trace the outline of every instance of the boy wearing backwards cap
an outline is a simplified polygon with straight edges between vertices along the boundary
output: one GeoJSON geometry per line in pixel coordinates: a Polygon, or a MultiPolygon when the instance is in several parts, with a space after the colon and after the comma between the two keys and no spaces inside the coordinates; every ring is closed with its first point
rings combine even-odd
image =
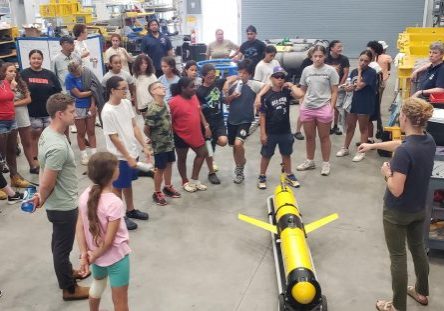
{"type": "Polygon", "coordinates": [[[270,78],[271,84],[271,88],[268,86],[261,91],[259,95],[262,100],[259,110],[260,114],[260,140],[262,145],[261,152],[260,174],[258,180],[258,189],[266,189],[266,173],[270,160],[274,153],[277,144],[279,148],[282,158],[283,171],[286,173],[286,183],[293,187],[299,187],[300,185],[296,177],[292,172],[291,165],[291,157],[294,139],[291,130],[289,115],[290,111],[290,102],[292,97],[299,98],[303,95],[301,90],[297,86],[290,82],[284,82],[287,74],[282,67],[278,66],[273,68],[273,72],[270,78]]]}

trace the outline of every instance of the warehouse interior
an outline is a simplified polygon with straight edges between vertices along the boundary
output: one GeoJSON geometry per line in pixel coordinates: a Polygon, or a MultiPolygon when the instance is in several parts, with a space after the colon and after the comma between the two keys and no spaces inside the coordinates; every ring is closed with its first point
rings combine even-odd
{"type": "MultiPolygon", "coordinates": [[[[184,311],[225,311],[374,310],[376,299],[391,299],[392,289],[389,254],[383,228],[383,200],[387,185],[379,169],[389,158],[372,149],[360,163],[334,155],[343,145],[345,135],[331,135],[331,174],[327,177],[320,175],[318,169],[323,161],[318,144],[314,160],[318,165],[315,170],[295,171],[301,187],[292,189],[304,226],[336,212],[338,219],[306,235],[307,245],[324,304],[310,308],[282,304],[281,280],[277,276],[283,272],[278,266],[273,246],[280,248],[281,237],[240,220],[239,213],[269,223],[267,204],[280,184],[281,163],[277,150],[268,169],[268,188],[263,190],[256,188],[261,159],[260,128],[251,132],[245,143],[245,181],[241,184],[233,183],[233,152],[230,146],[216,147],[215,160],[221,185],[207,183],[208,168],[204,162],[199,178],[208,185],[208,190],[188,193],[179,186],[182,182],[174,163],[171,183],[182,193],[181,198],[169,200],[165,207],[153,203],[154,179],[140,176],[133,184],[135,208],[150,214],[148,221],[136,221],[138,229],[129,232],[130,258],[130,283],[128,291],[129,310],[184,311]]],[[[297,1],[286,0],[278,3],[260,0],[153,0],[149,1],[93,0],[52,0],[8,1],[0,1],[0,60],[14,63],[19,71],[29,66],[28,53],[35,48],[45,48],[44,55],[51,59],[58,51],[60,37],[71,34],[74,24],[87,24],[91,52],[99,55],[98,65],[91,63],[90,69],[102,78],[107,72],[103,54],[111,45],[112,33],[122,36],[122,46],[133,56],[143,53],[141,45],[150,19],[160,20],[161,32],[171,40],[178,70],[188,61],[205,62],[207,48],[217,29],[223,29],[225,37],[238,45],[247,40],[246,28],[250,25],[257,27],[257,39],[277,47],[277,57],[290,80],[297,85],[302,74],[299,69],[309,47],[328,44],[332,40],[340,40],[350,61],[350,71],[358,67],[360,54],[370,40],[383,41],[389,46],[385,52],[394,58],[380,103],[382,121],[390,140],[401,133],[399,121],[393,119],[393,107],[401,104],[415,92],[411,79],[412,72],[428,60],[430,43],[442,40],[444,23],[444,1],[436,0],[375,0],[371,3],[345,0],[297,1]]],[[[0,200],[0,296],[0,310],[23,311],[88,310],[88,301],[63,301],[54,271],[51,249],[52,227],[43,208],[27,213],[21,209],[21,203],[12,205],[0,200]]],[[[430,268],[428,306],[424,307],[411,298],[407,298],[407,310],[444,310],[444,211],[435,196],[441,191],[439,168],[444,148],[442,131],[432,133],[437,146],[434,169],[425,205],[428,210],[424,226],[426,249],[430,268]]],[[[17,158],[17,169],[24,179],[38,186],[39,176],[28,172],[28,163],[23,151],[17,158]]],[[[294,167],[306,160],[305,140],[295,140],[291,160],[294,167]]],[[[79,194],[92,184],[86,173],[86,165],[76,164],[79,194]]],[[[109,285],[102,295],[99,311],[115,310],[109,285]]],[[[301,101],[290,106],[291,133],[297,132],[296,121],[300,116],[301,101]]],[[[102,128],[96,126],[97,150],[106,150],[105,134],[102,128]]],[[[416,279],[411,256],[407,250],[409,286],[416,279]]],[[[70,257],[74,267],[78,266],[80,251],[75,241],[70,257]]],[[[76,134],[71,133],[72,149],[78,163],[81,152],[75,138],[76,134]]],[[[361,134],[356,130],[349,152],[354,153],[361,134]]],[[[144,129],[145,119],[138,113],[135,118],[140,129],[144,129]]],[[[82,286],[91,286],[92,276],[78,282],[82,286]]],[[[237,70],[237,62],[228,62],[229,70],[237,70]]],[[[190,151],[187,161],[189,169],[194,163],[190,151]]],[[[434,103],[435,111],[439,111],[439,100],[434,103]]]]}

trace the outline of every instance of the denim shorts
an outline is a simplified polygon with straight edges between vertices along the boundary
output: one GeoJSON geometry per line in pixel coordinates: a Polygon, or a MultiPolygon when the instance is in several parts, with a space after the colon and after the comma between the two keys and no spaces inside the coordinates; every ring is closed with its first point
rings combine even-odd
{"type": "Polygon", "coordinates": [[[17,129],[17,125],[16,120],[0,120],[0,134],[7,134],[11,132],[12,131],[17,129]]]}
{"type": "Polygon", "coordinates": [[[275,149],[277,144],[279,146],[280,154],[286,156],[292,155],[293,149],[293,145],[294,139],[292,133],[286,134],[271,134],[267,136],[267,143],[261,147],[261,155],[266,158],[271,158],[274,154],[275,149]]]}
{"type": "Polygon", "coordinates": [[[99,280],[104,278],[108,276],[109,278],[111,288],[112,287],[120,287],[125,286],[129,284],[130,272],[130,266],[129,255],[127,255],[117,262],[109,266],[104,267],[93,264],[91,266],[92,274],[95,279],[99,280]]]}
{"type": "Polygon", "coordinates": [[[34,130],[38,130],[43,129],[49,126],[51,119],[48,115],[47,117],[30,117],[31,127],[34,130]]]}
{"type": "Polygon", "coordinates": [[[76,115],[75,119],[85,119],[89,117],[90,117],[89,110],[89,108],[76,108],[76,115]]]}

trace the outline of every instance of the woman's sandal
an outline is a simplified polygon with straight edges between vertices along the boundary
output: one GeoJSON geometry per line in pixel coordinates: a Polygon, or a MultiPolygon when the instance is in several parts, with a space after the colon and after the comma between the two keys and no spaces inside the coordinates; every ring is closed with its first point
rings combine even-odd
{"type": "Polygon", "coordinates": [[[376,309],[380,311],[397,311],[397,309],[393,306],[393,302],[391,301],[381,300],[377,300],[376,305],[376,309]]]}
{"type": "Polygon", "coordinates": [[[408,286],[407,289],[407,294],[415,300],[415,301],[424,306],[428,305],[428,299],[426,296],[420,297],[420,296],[416,291],[415,287],[413,286],[408,286]]]}

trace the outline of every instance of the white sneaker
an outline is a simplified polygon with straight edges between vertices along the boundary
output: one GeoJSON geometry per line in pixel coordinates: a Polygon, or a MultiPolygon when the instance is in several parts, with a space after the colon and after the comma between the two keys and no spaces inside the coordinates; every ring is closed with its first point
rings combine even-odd
{"type": "Polygon", "coordinates": [[[365,153],[357,152],[355,156],[353,157],[352,161],[354,162],[358,162],[362,161],[365,157],[365,153]]]}
{"type": "Polygon", "coordinates": [[[207,186],[203,184],[198,180],[192,180],[192,184],[194,185],[197,190],[203,191],[207,190],[207,186]]]}
{"type": "Polygon", "coordinates": [[[196,186],[192,183],[190,182],[186,182],[188,183],[183,184],[183,186],[182,186],[185,191],[192,193],[192,192],[196,192],[197,190],[196,186]]]}
{"type": "Polygon", "coordinates": [[[349,155],[349,150],[347,148],[343,147],[336,153],[337,158],[338,157],[342,157],[348,155],[349,155]]]}
{"type": "Polygon", "coordinates": [[[321,175],[324,176],[328,176],[330,173],[330,163],[328,162],[323,162],[321,170],[321,175]]]}
{"type": "Polygon", "coordinates": [[[86,155],[86,157],[82,157],[81,161],[79,162],[83,165],[87,165],[89,161],[89,159],[86,155]]]}
{"type": "Polygon", "coordinates": [[[71,133],[77,133],[77,129],[75,125],[71,125],[70,129],[71,133]]]}
{"type": "Polygon", "coordinates": [[[296,167],[297,170],[299,171],[303,171],[311,169],[315,169],[315,164],[314,160],[309,160],[307,159],[301,164],[296,167]]]}

